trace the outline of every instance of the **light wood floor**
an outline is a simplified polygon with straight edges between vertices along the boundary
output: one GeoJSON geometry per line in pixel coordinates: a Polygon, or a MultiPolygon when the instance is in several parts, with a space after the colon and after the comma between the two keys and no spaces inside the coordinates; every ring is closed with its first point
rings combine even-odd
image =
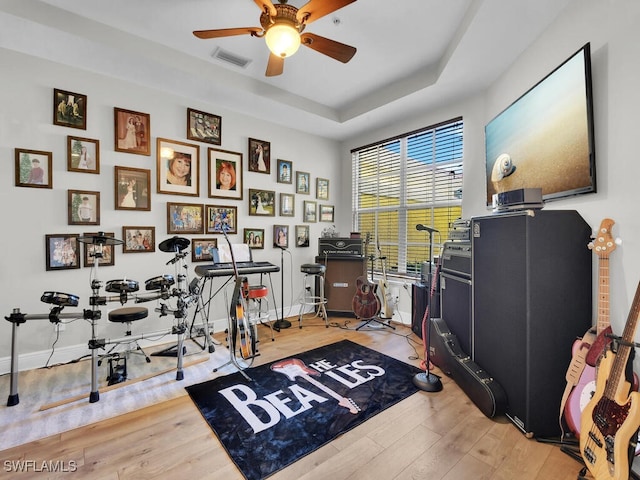
{"type": "MultiPolygon", "coordinates": [[[[343,479],[514,480],[576,480],[580,465],[555,446],[528,439],[505,418],[487,419],[450,378],[443,377],[444,390],[437,393],[418,392],[271,477],[276,480],[321,479],[343,479]]],[[[36,479],[53,478],[84,479],[243,479],[240,474],[186,393],[184,397],[0,452],[0,478],[36,479]],[[75,462],[78,471],[58,474],[7,472],[7,460],[34,460],[38,466],[45,461],[75,462]]],[[[272,343],[261,326],[260,364],[343,339],[348,339],[412,364],[419,365],[416,354],[423,351],[420,340],[408,327],[394,324],[398,329],[354,330],[358,323],[353,319],[329,318],[336,325],[326,329],[318,319],[305,320],[304,329],[299,329],[295,320],[292,328],[282,330],[272,343]]]]}

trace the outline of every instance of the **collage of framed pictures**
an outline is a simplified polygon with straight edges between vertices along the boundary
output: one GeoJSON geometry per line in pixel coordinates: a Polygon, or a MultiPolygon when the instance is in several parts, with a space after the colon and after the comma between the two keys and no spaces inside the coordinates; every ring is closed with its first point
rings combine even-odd
{"type": "Polygon", "coordinates": [[[156,149],[157,161],[157,192],[160,193],[193,196],[199,196],[200,172],[199,145],[161,138],[157,138],[157,145],[156,149]]]}
{"type": "Polygon", "coordinates": [[[212,148],[208,148],[208,170],[209,174],[208,181],[208,196],[211,198],[225,198],[242,200],[243,196],[242,167],[242,154],[235,152],[212,148]]]}

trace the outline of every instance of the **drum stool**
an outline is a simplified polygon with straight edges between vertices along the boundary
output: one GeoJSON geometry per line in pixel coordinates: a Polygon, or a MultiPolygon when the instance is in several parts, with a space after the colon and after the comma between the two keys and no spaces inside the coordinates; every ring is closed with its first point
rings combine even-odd
{"type": "Polygon", "coordinates": [[[275,341],[272,324],[269,321],[269,311],[268,296],[269,292],[267,287],[263,285],[253,285],[245,289],[245,298],[247,302],[247,318],[250,324],[254,324],[258,323],[262,324],[266,321],[271,330],[271,340],[275,341]]]}
{"type": "MultiPolygon", "coordinates": [[[[136,339],[129,342],[122,342],[128,344],[128,348],[123,352],[114,352],[120,342],[116,343],[100,360],[97,364],[101,365],[102,358],[108,358],[110,370],[109,376],[107,378],[109,385],[122,382],[127,379],[127,367],[126,369],[127,356],[130,352],[143,355],[147,363],[151,362],[150,358],[144,351],[136,339]],[[130,347],[135,345],[135,349],[130,347]]],[[[148,317],[148,309],[143,307],[125,307],[109,312],[108,317],[110,322],[126,324],[128,328],[124,336],[132,336],[131,326],[131,322],[148,317]]]]}
{"type": "Polygon", "coordinates": [[[299,329],[302,329],[302,322],[306,306],[313,306],[315,317],[322,317],[325,322],[325,326],[329,328],[326,309],[327,300],[324,295],[324,291],[325,273],[326,269],[325,265],[315,263],[313,264],[301,264],[301,272],[305,274],[303,278],[303,289],[300,298],[299,329]],[[312,283],[314,282],[318,289],[317,295],[314,296],[311,291],[312,283]]]}

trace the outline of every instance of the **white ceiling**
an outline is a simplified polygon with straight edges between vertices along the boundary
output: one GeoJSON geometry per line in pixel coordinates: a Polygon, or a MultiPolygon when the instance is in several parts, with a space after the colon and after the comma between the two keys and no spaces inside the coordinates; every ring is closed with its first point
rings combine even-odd
{"type": "MultiPolygon", "coordinates": [[[[358,52],[349,63],[344,64],[305,47],[286,60],[283,76],[264,77],[269,52],[263,39],[246,36],[201,40],[192,35],[193,30],[259,26],[260,8],[251,0],[0,0],[0,47],[12,49],[170,91],[297,129],[341,140],[483,90],[505,71],[525,48],[532,43],[559,14],[571,0],[359,0],[311,24],[304,30],[356,47],[358,52]],[[251,61],[245,69],[212,58],[212,53],[219,48],[251,61]]],[[[307,0],[290,0],[290,4],[300,8],[307,0]]]]}

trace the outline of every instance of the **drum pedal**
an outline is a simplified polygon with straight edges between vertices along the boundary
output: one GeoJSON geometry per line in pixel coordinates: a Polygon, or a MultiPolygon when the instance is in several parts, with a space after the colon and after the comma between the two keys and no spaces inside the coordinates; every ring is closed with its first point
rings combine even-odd
{"type": "Polygon", "coordinates": [[[116,356],[109,359],[109,375],[107,378],[108,385],[112,385],[126,381],[127,377],[127,367],[126,365],[127,361],[126,356],[116,356]]]}

